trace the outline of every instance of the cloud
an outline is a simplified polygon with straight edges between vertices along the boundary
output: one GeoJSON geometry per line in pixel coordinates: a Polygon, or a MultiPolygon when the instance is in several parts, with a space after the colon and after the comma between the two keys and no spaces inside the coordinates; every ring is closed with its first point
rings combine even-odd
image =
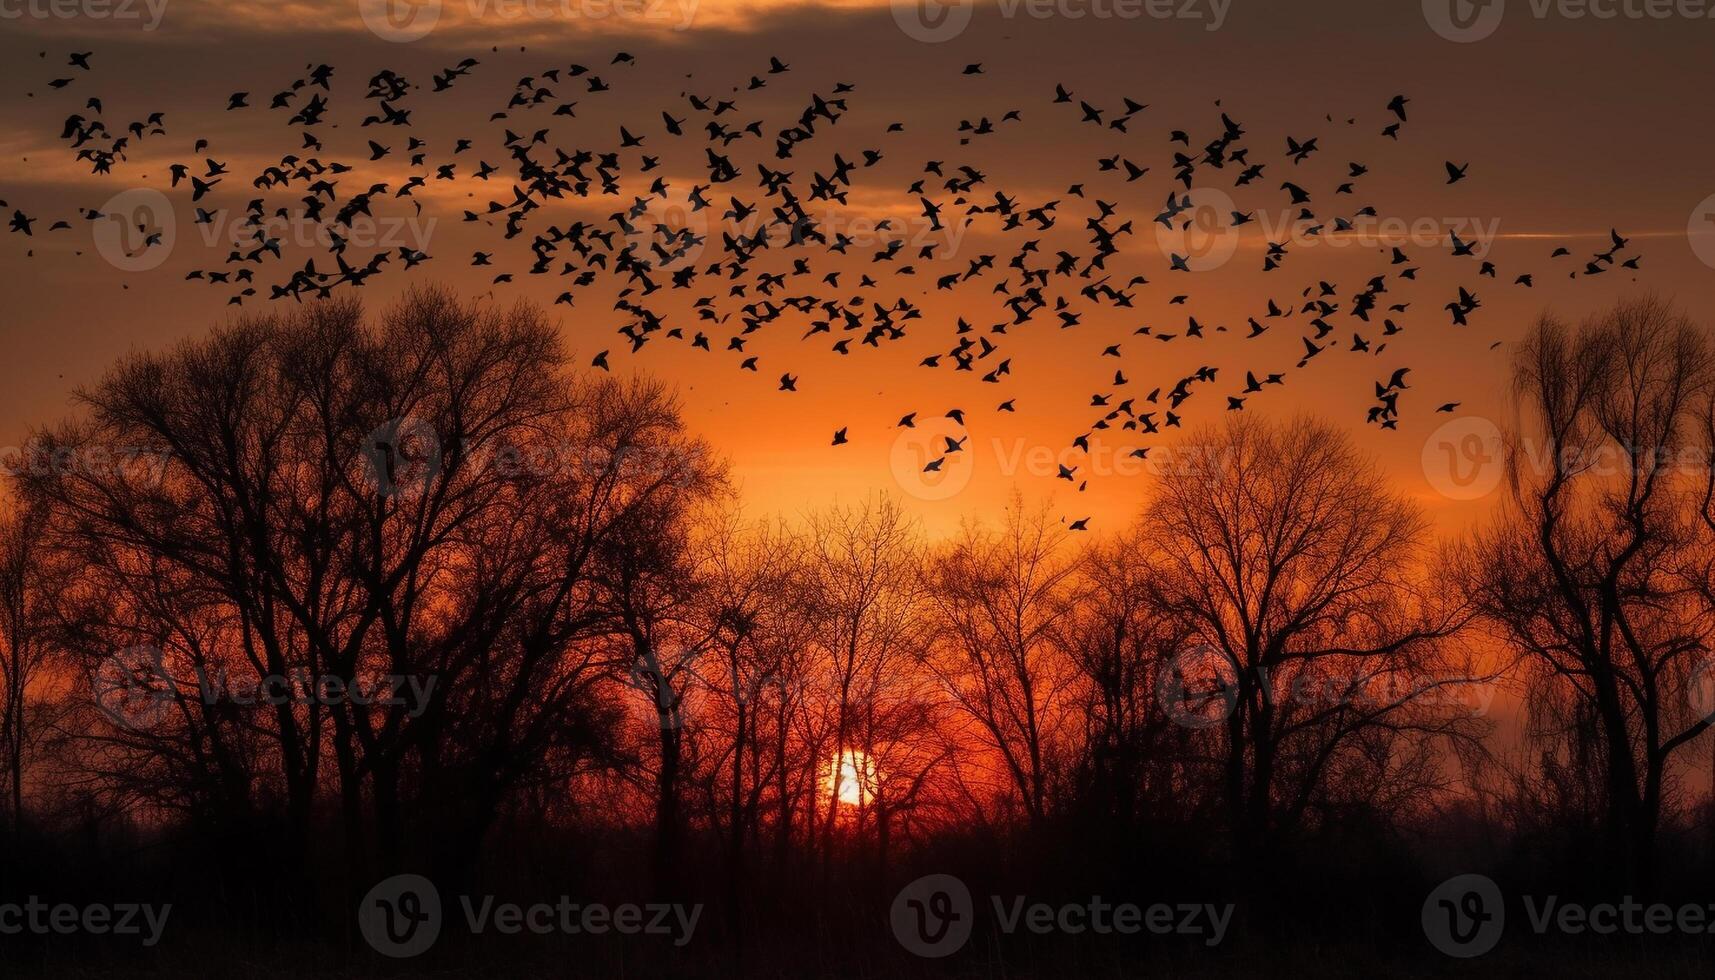
{"type": "Polygon", "coordinates": [[[266,3],[232,3],[213,0],[16,0],[18,16],[6,18],[10,27],[42,35],[101,37],[112,41],[124,29],[171,31],[176,36],[221,39],[285,35],[373,35],[385,41],[418,42],[436,47],[474,42],[524,44],[604,36],[660,36],[703,30],[748,32],[761,29],[778,17],[887,9],[893,0],[272,0],[266,3]]]}

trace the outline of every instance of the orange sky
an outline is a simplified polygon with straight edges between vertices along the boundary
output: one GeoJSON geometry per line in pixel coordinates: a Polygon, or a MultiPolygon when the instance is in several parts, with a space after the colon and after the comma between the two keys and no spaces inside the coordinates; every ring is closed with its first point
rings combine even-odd
{"type": "MultiPolygon", "coordinates": [[[[988,204],[997,189],[1030,208],[1058,198],[1060,225],[1050,233],[999,232],[992,216],[957,237],[929,235],[941,257],[910,278],[883,274],[867,241],[844,259],[820,250],[776,251],[752,269],[786,273],[797,256],[812,267],[773,296],[849,297],[863,271],[882,281],[864,303],[905,297],[924,310],[901,340],[837,355],[827,334],[800,341],[806,317],[782,317],[748,339],[760,371],[744,373],[725,345],[739,318],[714,327],[694,319],[689,301],[712,294],[723,314],[762,296],[728,297],[718,277],[651,299],[669,324],[709,331],[713,353],[658,338],[634,356],[624,351],[613,279],[579,292],[575,307],[553,306],[578,365],[605,348],[615,369],[656,371],[681,387],[691,425],[731,458],[752,512],[793,511],[882,489],[904,495],[934,532],[995,511],[1014,485],[1099,528],[1117,526],[1148,496],[1149,472],[1123,464],[1136,444],[1167,456],[1174,439],[1120,433],[1088,457],[1067,447],[1102,411],[1089,403],[1123,369],[1133,398],[1208,364],[1221,372],[1182,412],[1188,425],[1217,419],[1246,372],[1286,371],[1287,383],[1248,400],[1247,412],[1322,412],[1340,420],[1446,528],[1485,514],[1493,499],[1449,501],[1424,474],[1440,425],[1458,417],[1503,418],[1506,351],[1545,305],[1576,316],[1641,290],[1660,290],[1701,318],[1715,311],[1715,282],[1686,233],[1712,193],[1706,61],[1715,21],[1540,18],[1518,1],[1493,37],[1461,45],[1436,35],[1417,4],[1232,2],[1217,31],[1204,19],[1028,17],[1017,7],[977,7],[957,38],[929,45],[905,34],[890,4],[661,0],[641,16],[568,16],[564,6],[448,3],[427,38],[391,44],[367,29],[355,2],[235,5],[168,0],[153,31],[137,20],[37,17],[22,0],[1,6],[0,58],[0,199],[39,220],[34,237],[0,233],[0,445],[67,412],[67,393],[127,351],[199,335],[228,315],[231,290],[183,280],[188,270],[221,268],[228,248],[193,225],[188,191],[169,191],[178,230],[160,267],[127,273],[102,258],[80,208],[100,208],[123,190],[166,187],[168,165],[216,157],[232,172],[201,206],[242,210],[259,167],[301,150],[300,130],[267,100],[316,62],[336,67],[322,158],[352,163],[340,191],[482,159],[505,167],[500,133],[552,126],[552,145],[616,151],[620,124],[643,136],[660,169],[623,183],[623,196],[557,203],[509,242],[498,224],[461,222],[461,211],[511,196],[509,180],[430,182],[419,218],[404,200],[376,208],[432,259],[409,274],[394,266],[362,290],[378,306],[412,283],[440,282],[499,301],[552,302],[570,280],[527,276],[530,234],[578,220],[601,222],[662,175],[676,191],[705,181],[703,124],[680,93],[735,99],[734,127],[760,118],[767,137],[730,148],[745,177],[709,192],[713,237],[730,193],[763,206],[755,166],[791,170],[801,198],[834,157],[882,149],[882,163],[855,172],[848,205],[828,218],[858,238],[882,216],[923,234],[910,184],[931,158],[987,174],[970,200],[988,204]],[[1171,130],[1187,130],[1195,150],[1216,135],[1223,109],[1240,122],[1265,178],[1235,190],[1236,169],[1198,172],[1263,221],[1233,236],[1233,257],[1210,272],[1171,273],[1151,222],[1171,186],[1171,130]],[[993,289],[1024,238],[1042,238],[1038,265],[1060,248],[1089,256],[1084,220],[1100,197],[1137,229],[1108,264],[1114,286],[1142,273],[1130,311],[1079,300],[1080,280],[1053,280],[1083,320],[1063,331],[1048,309],[1002,336],[985,332],[1009,317],[993,289]],[[1380,357],[1333,349],[1298,371],[1304,315],[1247,341],[1244,320],[1322,280],[1337,285],[1339,349],[1358,325],[1343,311],[1398,243],[1422,270],[1416,283],[1391,282],[1381,301],[1413,303],[1380,357]],[[1309,186],[1322,220],[1371,204],[1404,238],[1296,245],[1282,270],[1262,273],[1263,237],[1287,216],[1283,179],[1309,186]],[[64,118],[96,95],[111,127],[164,110],[168,135],[143,138],[110,176],[91,176],[57,137],[64,118]],[[385,66],[419,83],[468,54],[483,62],[448,92],[412,94],[412,128],[361,127],[364,81],[385,66]],[[593,95],[566,81],[557,101],[578,100],[576,119],[550,118],[545,108],[491,123],[521,77],[575,61],[591,66],[614,90],[593,95]],[[954,407],[966,410],[971,449],[939,484],[923,482],[919,447],[892,424],[908,411],[927,421],[954,407]],[[773,158],[773,135],[839,80],[854,84],[845,116],[784,162],[773,158]],[[916,366],[953,345],[959,315],[1004,347],[970,374],[916,366]],[[1412,228],[1481,230],[1500,277],[1490,281],[1412,228]],[[1079,123],[1075,106],[1051,104],[1055,83],[1111,111],[1126,97],[1150,104],[1121,133],[1079,123]],[[1398,432],[1363,425],[1374,382],[1411,367],[1398,432]],[[1566,274],[1606,245],[1610,226],[1629,237],[1643,269],[1572,280],[1566,274]],[[1015,109],[1023,118],[960,146],[958,122],[1015,109]],[[1209,326],[1206,339],[1162,343],[1131,334],[1140,325],[1182,334],[1188,314],[1209,326]],[[988,253],[997,269],[945,292],[934,281],[988,253]],[[1465,284],[1484,304],[1461,329],[1441,308],[1465,284]],[[1412,98],[1399,142],[1380,137],[1389,97],[1412,98]],[[1151,170],[1132,185],[1095,163],[1116,153],[1151,170]],[[1318,137],[1322,151],[1296,167],[1283,154],[1286,138],[1318,137]],[[742,91],[774,54],[793,67],[757,92],[742,91]],[[1086,494],[1052,476],[1061,459],[1093,474],[1086,494]],[[1370,168],[1352,197],[1331,195],[1351,160],[1370,168]],[[406,167],[406,135],[428,141],[428,167],[406,167]],[[1471,163],[1468,179],[1447,187],[1443,160],[1471,163]],[[977,379],[1004,356],[1014,371],[999,385],[977,379]],[[689,120],[679,141],[662,132],[661,111],[689,120]],[[380,165],[364,163],[370,138],[396,148],[380,165]],[[95,51],[90,73],[65,65],[68,51],[95,51]],[[248,90],[253,109],[223,112],[227,94],[248,90]],[[799,377],[797,394],[775,391],[781,371],[799,377]],[[471,267],[476,250],[494,253],[496,269],[471,267]],[[636,55],[636,65],[607,64],[620,48],[636,55]],[[831,448],[830,433],[845,425],[851,444],[831,448]],[[1536,275],[1534,290],[1510,285],[1524,271],[1536,275]],[[1456,417],[1432,412],[1447,401],[1463,402],[1456,417]],[[828,271],[841,272],[840,289],[818,285],[828,271]],[[477,145],[453,158],[455,137],[477,145]],[[1560,244],[1577,258],[1549,261],[1560,244]]],[[[257,269],[261,294],[314,252],[289,248],[286,261],[257,269]]],[[[266,197],[271,210],[303,196],[297,185],[266,197]]],[[[697,264],[722,258],[712,243],[697,264]]]]}

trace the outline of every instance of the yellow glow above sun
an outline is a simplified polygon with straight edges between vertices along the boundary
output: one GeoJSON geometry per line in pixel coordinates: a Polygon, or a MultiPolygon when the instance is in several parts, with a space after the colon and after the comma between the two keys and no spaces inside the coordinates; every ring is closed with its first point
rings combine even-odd
{"type": "Polygon", "coordinates": [[[830,761],[826,778],[826,792],[836,798],[841,805],[862,806],[875,797],[877,782],[877,774],[874,762],[868,755],[858,750],[853,749],[842,752],[837,762],[830,761]]]}

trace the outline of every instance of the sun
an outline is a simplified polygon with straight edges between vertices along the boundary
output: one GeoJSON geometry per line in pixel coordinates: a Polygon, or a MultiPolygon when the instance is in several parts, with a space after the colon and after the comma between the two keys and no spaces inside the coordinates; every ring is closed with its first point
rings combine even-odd
{"type": "Polygon", "coordinates": [[[841,753],[837,761],[831,759],[825,779],[825,792],[835,796],[841,804],[860,807],[875,797],[877,784],[877,774],[874,761],[862,751],[851,749],[841,753]]]}

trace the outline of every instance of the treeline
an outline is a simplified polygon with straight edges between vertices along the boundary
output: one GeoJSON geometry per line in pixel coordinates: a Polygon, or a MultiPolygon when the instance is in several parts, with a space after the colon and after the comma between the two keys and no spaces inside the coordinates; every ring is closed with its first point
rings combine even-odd
{"type": "Polygon", "coordinates": [[[1424,843],[1462,836],[1488,858],[1526,853],[1541,866],[1575,854],[1598,885],[1647,894],[1709,828],[1715,629],[1714,353],[1708,334],[1656,300],[1627,304],[1575,327],[1544,317],[1518,350],[1515,419],[1495,460],[1509,474],[1491,522],[1454,542],[1436,541],[1419,507],[1330,423],[1246,417],[1190,435],[1199,465],[1169,468],[1140,489],[1140,518],[1127,531],[1083,536],[1025,500],[935,543],[883,497],[782,521],[743,514],[723,468],[658,382],[568,371],[555,328],[534,308],[497,311],[423,291],[369,322],[355,304],[330,302],[221,328],[169,352],[129,356],[86,392],[77,418],[35,434],[13,465],[0,537],[0,655],[11,881],[38,881],[74,853],[111,867],[146,867],[148,848],[173,840],[179,875],[310,925],[339,921],[375,880],[409,870],[462,894],[583,860],[607,887],[723,901],[734,937],[754,903],[792,904],[844,881],[892,882],[930,854],[980,865],[984,846],[1032,856],[1067,876],[1206,874],[1251,897],[1288,892],[1314,863],[1351,846],[1412,866],[1424,843]],[[1496,750],[1497,718],[1525,718],[1526,751],[1496,750]]]}

